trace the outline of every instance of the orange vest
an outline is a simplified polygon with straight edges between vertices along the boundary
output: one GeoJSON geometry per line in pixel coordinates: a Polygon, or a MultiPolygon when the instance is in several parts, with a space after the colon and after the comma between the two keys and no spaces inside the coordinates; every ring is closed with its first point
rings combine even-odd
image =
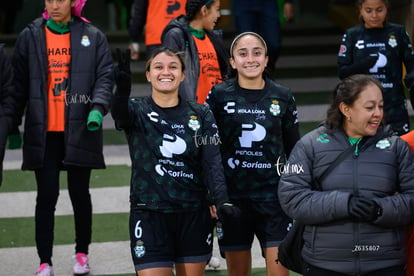
{"type": "Polygon", "coordinates": [[[47,131],[64,131],[65,119],[65,101],[68,84],[69,72],[71,56],[70,43],[70,33],[64,34],[55,34],[46,27],[46,42],[48,65],[48,99],[47,114],[48,118],[47,125],[47,131]]]}
{"type": "Polygon", "coordinates": [[[178,16],[185,13],[185,8],[186,0],[149,0],[148,3],[145,32],[145,45],[152,45],[161,44],[161,38],[162,32],[167,24],[173,19],[178,16]]]}
{"type": "Polygon", "coordinates": [[[206,35],[204,39],[199,39],[193,36],[197,48],[200,61],[200,71],[196,95],[198,103],[204,103],[206,99],[209,92],[214,85],[220,82],[222,78],[219,64],[217,54],[213,45],[207,35],[206,35]]]}

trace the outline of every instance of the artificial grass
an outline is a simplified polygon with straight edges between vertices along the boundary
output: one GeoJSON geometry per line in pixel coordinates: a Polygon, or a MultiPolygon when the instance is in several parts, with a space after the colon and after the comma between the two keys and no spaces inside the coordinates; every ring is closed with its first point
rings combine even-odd
{"type": "MultiPolygon", "coordinates": [[[[130,180],[131,168],[126,165],[110,165],[106,169],[92,170],[90,184],[91,188],[113,187],[124,186],[129,186],[130,180]]],[[[36,185],[34,172],[30,171],[12,170],[5,170],[3,173],[3,180],[2,185],[0,188],[0,193],[7,192],[13,192],[36,191],[36,185]]],[[[66,177],[67,175],[65,171],[62,171],[60,175],[60,189],[67,189],[66,177]]]]}
{"type": "MultiPolygon", "coordinates": [[[[111,214],[93,214],[92,233],[92,242],[126,241],[129,240],[128,227],[128,223],[129,213],[113,213],[111,214]]],[[[35,224],[34,217],[28,218],[4,218],[0,219],[0,248],[20,247],[35,246],[34,230],[35,224]]],[[[75,239],[73,215],[68,215],[66,216],[55,216],[55,230],[54,245],[74,244],[75,239]]]]}
{"type": "Polygon", "coordinates": [[[122,145],[127,144],[127,140],[126,139],[125,134],[123,131],[119,131],[114,129],[104,129],[103,132],[103,144],[106,145],[122,145]]]}

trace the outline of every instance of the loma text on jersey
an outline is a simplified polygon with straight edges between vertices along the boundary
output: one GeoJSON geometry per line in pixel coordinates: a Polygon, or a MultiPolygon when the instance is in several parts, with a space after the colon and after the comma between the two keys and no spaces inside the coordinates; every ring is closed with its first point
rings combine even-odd
{"type": "Polygon", "coordinates": [[[241,114],[265,114],[265,111],[264,110],[248,109],[238,109],[238,113],[241,114]]]}

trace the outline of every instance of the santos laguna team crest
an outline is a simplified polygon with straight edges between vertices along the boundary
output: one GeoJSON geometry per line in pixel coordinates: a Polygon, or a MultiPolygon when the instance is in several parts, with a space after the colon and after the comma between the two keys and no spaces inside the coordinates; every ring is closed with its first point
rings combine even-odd
{"type": "Polygon", "coordinates": [[[195,131],[199,130],[201,125],[198,119],[197,120],[197,116],[192,115],[191,117],[190,115],[190,119],[188,123],[189,128],[193,130],[194,131],[195,131]]]}
{"type": "Polygon", "coordinates": [[[143,257],[145,255],[146,251],[146,250],[144,246],[144,242],[140,240],[139,239],[136,243],[136,246],[134,248],[134,252],[136,257],[139,258],[143,257]]]}
{"type": "Polygon", "coordinates": [[[274,116],[276,116],[280,114],[281,110],[279,103],[277,100],[273,100],[271,105],[270,106],[269,111],[270,109],[270,113],[274,116]]]}
{"type": "Polygon", "coordinates": [[[87,35],[83,35],[81,41],[81,45],[83,45],[85,47],[89,47],[91,43],[88,36],[87,35]]]}

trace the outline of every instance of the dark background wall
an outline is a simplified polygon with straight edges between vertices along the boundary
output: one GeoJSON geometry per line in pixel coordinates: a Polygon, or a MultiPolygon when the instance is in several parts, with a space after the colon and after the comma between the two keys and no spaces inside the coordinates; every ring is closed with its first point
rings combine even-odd
{"type": "MultiPolygon", "coordinates": [[[[295,0],[295,22],[299,23],[312,24],[324,23],[328,22],[337,26],[343,29],[355,24],[359,21],[358,16],[358,12],[355,5],[356,0],[319,0],[315,1],[305,0],[295,0]]],[[[0,34],[5,33],[4,27],[6,18],[16,11],[16,16],[11,33],[17,33],[32,20],[37,17],[42,13],[44,5],[44,0],[2,0],[0,12],[0,34]]],[[[84,9],[84,16],[90,20],[104,31],[111,31],[120,29],[116,26],[115,19],[115,9],[112,0],[89,0],[84,9]]],[[[405,25],[411,34],[412,27],[411,0],[392,0],[389,15],[390,20],[405,25]]],[[[224,15],[221,22],[222,26],[232,28],[232,19],[231,15],[224,15]]],[[[231,0],[221,0],[221,8],[231,12],[231,0]]],[[[126,28],[124,26],[121,30],[126,28]]]]}

